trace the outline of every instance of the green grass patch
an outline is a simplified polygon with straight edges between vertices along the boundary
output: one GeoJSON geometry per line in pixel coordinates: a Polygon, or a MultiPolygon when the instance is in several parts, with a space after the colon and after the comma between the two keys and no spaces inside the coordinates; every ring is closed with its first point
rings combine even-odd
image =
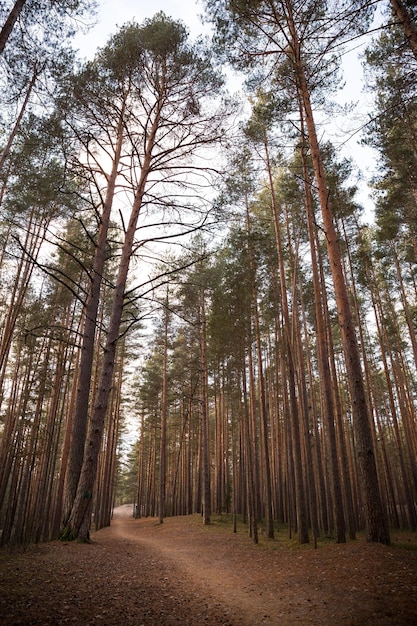
{"type": "MultiPolygon", "coordinates": [[[[310,542],[306,544],[299,544],[297,532],[286,524],[274,522],[274,539],[269,539],[267,535],[267,524],[265,520],[258,520],[258,544],[253,543],[253,538],[249,536],[249,524],[242,521],[242,516],[238,515],[236,519],[236,527],[238,535],[245,538],[248,544],[265,550],[288,550],[297,552],[314,549],[314,539],[310,529],[310,542]]],[[[211,514],[210,525],[204,527],[202,516],[197,514],[187,516],[188,522],[193,525],[202,526],[208,534],[213,530],[227,534],[233,534],[234,520],[232,514],[211,514]]],[[[391,529],[391,547],[405,549],[411,551],[417,551],[417,532],[406,530],[391,529]]],[[[317,549],[330,545],[334,545],[336,541],[335,536],[331,534],[323,534],[317,538],[317,549]]],[[[347,543],[366,542],[365,531],[357,531],[355,540],[351,540],[347,537],[347,543]]]]}
{"type": "Polygon", "coordinates": [[[404,529],[394,529],[390,531],[392,546],[408,550],[417,552],[417,532],[404,529]]]}

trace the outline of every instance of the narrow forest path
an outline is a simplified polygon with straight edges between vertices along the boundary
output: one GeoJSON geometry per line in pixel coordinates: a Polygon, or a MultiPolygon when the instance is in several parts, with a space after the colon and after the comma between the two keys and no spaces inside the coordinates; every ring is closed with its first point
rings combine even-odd
{"type": "Polygon", "coordinates": [[[357,542],[346,545],[331,544],[318,550],[306,547],[289,550],[260,547],[252,544],[245,533],[233,534],[218,527],[204,527],[199,518],[167,518],[161,526],[154,519],[137,521],[120,516],[122,508],[112,524],[112,532],[121,538],[151,548],[166,561],[170,561],[188,577],[187,588],[199,593],[204,589],[217,602],[226,607],[233,623],[255,625],[266,624],[288,626],[296,623],[328,625],[350,624],[417,624],[417,553],[388,548],[384,546],[357,542]]]}
{"type": "Polygon", "coordinates": [[[170,571],[175,568],[182,584],[199,597],[211,597],[210,603],[217,603],[224,607],[233,624],[250,625],[277,623],[277,615],[269,615],[264,604],[264,597],[270,595],[275,596],[258,580],[252,579],[251,570],[256,558],[252,552],[242,569],[239,552],[234,555],[233,546],[229,545],[231,539],[230,534],[220,533],[212,537],[208,528],[184,525],[184,518],[176,518],[176,524],[173,518],[168,518],[161,526],[155,519],[139,521],[140,529],[138,533],[138,522],[116,513],[110,532],[123,540],[135,543],[150,549],[169,566],[170,571]]]}
{"type": "Polygon", "coordinates": [[[235,535],[218,522],[209,527],[204,526],[199,516],[167,518],[161,526],[156,519],[132,520],[130,507],[118,507],[111,526],[94,534],[91,545],[55,542],[31,547],[26,550],[0,550],[0,623],[9,625],[38,624],[65,624],[115,626],[198,626],[256,626],[264,624],[283,626],[296,624],[335,625],[417,625],[417,552],[358,541],[343,546],[331,544],[315,550],[311,547],[287,547],[285,542],[254,546],[243,530],[235,535]]]}

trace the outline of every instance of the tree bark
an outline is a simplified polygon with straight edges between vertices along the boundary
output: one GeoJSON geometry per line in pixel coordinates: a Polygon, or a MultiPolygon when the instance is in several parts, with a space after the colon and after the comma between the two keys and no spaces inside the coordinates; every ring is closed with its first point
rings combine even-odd
{"type": "Polygon", "coordinates": [[[5,162],[12,146],[15,137],[18,131],[23,117],[25,112],[33,89],[35,85],[37,79],[44,67],[44,65],[39,69],[36,65],[33,71],[32,77],[27,88],[24,100],[21,106],[13,128],[3,149],[0,156],[0,171],[2,171],[5,162]]]}
{"type": "Polygon", "coordinates": [[[93,365],[96,328],[102,280],[106,257],[106,250],[111,211],[114,197],[123,141],[124,129],[124,110],[122,109],[118,125],[116,149],[108,181],[105,200],[101,216],[97,242],[91,274],[91,282],[84,313],[84,325],[82,333],[81,353],[75,410],[72,422],[70,451],[66,471],[62,527],[66,526],[73,506],[83,461],[90,401],[91,380],[93,365]]]}
{"type": "Polygon", "coordinates": [[[389,0],[393,11],[400,23],[404,31],[404,33],[409,43],[414,56],[417,61],[417,28],[410,15],[404,3],[400,0],[389,0]]]}
{"type": "Polygon", "coordinates": [[[24,6],[27,0],[16,0],[16,1],[7,18],[0,32],[0,55],[4,50],[5,46],[16,22],[19,17],[24,6]]]}
{"type": "Polygon", "coordinates": [[[69,519],[65,525],[61,534],[62,539],[76,539],[88,542],[91,519],[93,491],[96,478],[103,428],[109,402],[110,393],[112,386],[115,363],[116,351],[123,311],[125,291],[137,224],[141,208],[147,180],[150,172],[152,153],[156,138],[162,104],[162,100],[159,100],[148,138],[141,172],[122,249],[118,273],[116,281],[108,332],[105,345],[99,383],[84,450],[84,458],[74,502],[69,519]]]}
{"type": "Polygon", "coordinates": [[[269,539],[274,539],[274,524],[272,504],[272,486],[269,447],[268,425],[265,387],[262,356],[258,302],[257,304],[258,292],[256,285],[256,270],[254,257],[251,240],[251,233],[249,209],[247,198],[246,200],[246,221],[248,237],[248,247],[251,276],[254,324],[256,348],[258,365],[258,389],[259,401],[260,423],[263,446],[263,462],[266,484],[265,488],[266,500],[267,535],[269,539]]]}
{"type": "Polygon", "coordinates": [[[258,529],[255,505],[256,496],[255,489],[254,456],[254,449],[255,443],[251,435],[250,420],[251,422],[248,396],[246,374],[245,370],[242,370],[242,391],[243,399],[242,404],[241,427],[243,444],[242,447],[245,460],[245,464],[244,468],[245,472],[244,480],[248,515],[249,519],[249,534],[252,538],[255,544],[258,544],[258,529]]]}
{"type": "Polygon", "coordinates": [[[168,334],[169,312],[168,291],[167,293],[164,314],[164,328],[163,359],[162,386],[161,411],[161,424],[160,447],[159,474],[159,523],[162,524],[166,513],[165,506],[166,490],[166,465],[167,421],[167,377],[168,345],[168,334]]]}
{"type": "MultiPolygon", "coordinates": [[[[338,463],[335,425],[334,420],[335,410],[333,396],[331,374],[325,324],[326,318],[323,303],[322,289],[324,288],[320,281],[316,248],[315,219],[313,208],[313,202],[304,145],[302,150],[303,172],[305,191],[305,204],[307,219],[312,269],[317,337],[317,347],[320,376],[320,383],[325,423],[328,437],[330,470],[336,523],[336,539],[338,543],[346,543],[345,521],[338,463]]],[[[304,129],[304,121],[301,109],[301,122],[302,132],[304,129]]]]}
{"type": "Polygon", "coordinates": [[[386,544],[390,543],[388,525],[380,494],[376,466],[369,416],[364,387],[362,371],[353,318],[349,301],[349,297],[343,271],[337,233],[333,220],[333,214],[328,187],[316,131],[308,86],[301,54],[301,49],[291,11],[290,1],[286,3],[289,10],[288,21],[292,42],[295,68],[298,82],[301,101],[304,110],[308,136],[318,192],[334,288],[350,390],[353,420],[355,431],[358,460],[361,473],[361,484],[363,493],[367,540],[386,544]]]}
{"type": "Polygon", "coordinates": [[[210,525],[211,507],[211,483],[210,460],[210,436],[208,418],[208,411],[207,382],[208,377],[207,370],[206,320],[205,301],[205,289],[202,285],[201,294],[201,302],[200,309],[201,313],[200,326],[200,357],[201,379],[200,383],[201,387],[201,396],[202,442],[203,480],[203,520],[205,525],[210,525]]]}
{"type": "Polygon", "coordinates": [[[283,331],[286,354],[286,367],[288,371],[288,382],[290,401],[291,436],[292,440],[295,484],[296,506],[298,537],[300,543],[309,543],[307,507],[303,471],[302,466],[300,408],[297,401],[296,386],[296,378],[293,347],[291,337],[291,330],[284,263],[284,258],[280,227],[280,223],[274,189],[274,183],[269,155],[267,139],[265,135],[265,149],[267,169],[270,191],[276,244],[278,257],[283,321],[283,331]]]}

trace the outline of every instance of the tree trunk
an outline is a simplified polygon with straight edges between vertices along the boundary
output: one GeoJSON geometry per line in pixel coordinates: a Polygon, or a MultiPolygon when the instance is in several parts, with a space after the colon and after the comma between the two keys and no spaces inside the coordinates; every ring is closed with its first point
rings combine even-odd
{"type": "Polygon", "coordinates": [[[265,151],[274,225],[275,237],[278,257],[283,323],[283,331],[286,355],[286,367],[288,371],[288,381],[290,405],[291,435],[294,455],[293,455],[295,483],[296,505],[297,524],[299,543],[309,543],[307,507],[303,471],[302,467],[300,408],[298,404],[296,390],[296,378],[293,347],[291,336],[291,329],[287,291],[284,263],[283,248],[280,229],[280,223],[274,189],[274,185],[266,135],[265,138],[265,151]]]}
{"type": "Polygon", "coordinates": [[[84,313],[84,324],[82,335],[81,356],[80,360],[75,411],[72,422],[71,441],[66,476],[63,511],[63,529],[66,526],[73,506],[83,462],[84,449],[86,437],[92,373],[93,365],[97,317],[100,299],[101,287],[106,257],[107,238],[111,212],[115,191],[124,133],[124,113],[122,109],[117,132],[117,143],[112,165],[112,169],[108,179],[105,202],[104,201],[93,264],[90,278],[91,282],[84,313]]]}
{"type": "Polygon", "coordinates": [[[258,297],[258,292],[256,284],[256,270],[254,257],[251,240],[251,235],[250,218],[248,205],[248,201],[246,198],[246,221],[248,237],[248,247],[251,276],[254,324],[256,348],[258,365],[258,390],[259,402],[260,426],[263,445],[263,462],[266,484],[266,503],[267,535],[269,539],[274,539],[274,523],[272,505],[272,486],[269,447],[268,422],[267,414],[265,384],[263,368],[260,329],[258,305],[257,301],[258,297]]]}
{"type": "Polygon", "coordinates": [[[389,544],[390,540],[387,522],[380,495],[370,423],[364,387],[362,371],[353,318],[343,271],[340,252],[327,183],[316,131],[304,67],[301,57],[301,51],[294,23],[290,12],[289,22],[300,97],[304,112],[313,164],[320,203],[328,253],[331,269],[347,370],[352,406],[352,412],[356,438],[357,453],[361,474],[361,484],[363,492],[365,515],[367,530],[367,540],[389,544]]]}
{"type": "Polygon", "coordinates": [[[415,366],[417,369],[417,339],[409,303],[408,301],[404,284],[402,272],[396,249],[395,242],[391,242],[390,246],[397,274],[401,300],[412,346],[415,366]]]}
{"type": "Polygon", "coordinates": [[[248,515],[249,519],[249,534],[256,545],[258,542],[258,531],[256,509],[255,505],[256,497],[255,489],[254,456],[254,444],[250,426],[250,413],[247,389],[246,372],[242,370],[242,387],[243,397],[242,406],[241,425],[243,444],[242,446],[245,460],[245,473],[244,480],[248,515]]]}
{"type": "Polygon", "coordinates": [[[393,11],[400,23],[404,31],[404,33],[409,43],[414,56],[417,61],[417,30],[416,26],[411,17],[404,3],[400,0],[389,0],[393,11]]]}
{"type": "Polygon", "coordinates": [[[27,0],[16,0],[16,1],[7,18],[0,32],[0,54],[2,54],[9,37],[18,18],[27,0]]]}
{"type": "MultiPolygon", "coordinates": [[[[332,491],[335,511],[336,529],[336,541],[341,544],[346,542],[344,513],[339,471],[334,418],[335,413],[330,366],[325,324],[326,317],[324,311],[322,289],[324,292],[324,285],[321,284],[317,258],[316,245],[315,219],[313,207],[313,201],[304,145],[302,153],[304,183],[305,187],[305,204],[307,220],[313,280],[315,311],[315,317],[317,333],[317,345],[320,382],[324,420],[327,432],[332,491]]],[[[301,109],[301,126],[304,131],[304,121],[301,109]]]]}
{"type": "Polygon", "coordinates": [[[202,286],[201,298],[200,343],[201,391],[201,401],[202,437],[203,484],[203,520],[205,525],[210,525],[211,507],[211,486],[210,463],[210,435],[208,419],[208,410],[207,383],[208,377],[207,368],[206,323],[205,300],[205,290],[202,286]]]}
{"type": "MultiPolygon", "coordinates": [[[[306,379],[307,381],[305,358],[303,351],[303,347],[308,341],[308,333],[306,327],[306,317],[304,307],[302,313],[303,317],[304,337],[302,336],[299,317],[297,311],[294,311],[293,315],[295,330],[295,335],[297,338],[298,370],[300,371],[299,381],[300,397],[302,406],[304,443],[306,463],[306,473],[308,482],[308,486],[310,513],[311,526],[315,548],[317,547],[318,527],[317,499],[316,484],[313,460],[312,444],[313,440],[310,428],[309,403],[306,379]]],[[[300,284],[299,293],[301,293],[302,286],[300,284]]],[[[292,299],[296,303],[296,296],[292,299]]]]}
{"type": "Polygon", "coordinates": [[[116,351],[123,311],[125,292],[131,256],[133,250],[135,234],[151,164],[152,152],[156,137],[156,132],[159,124],[161,101],[159,101],[147,142],[145,154],[140,176],[122,249],[118,273],[114,293],[108,332],[105,345],[99,383],[90,423],[88,435],[85,443],[84,458],[74,502],[68,522],[64,526],[61,536],[64,539],[77,539],[83,541],[89,541],[89,532],[91,520],[93,491],[96,478],[102,434],[112,386],[115,363],[116,351]]]}
{"type": "Polygon", "coordinates": [[[33,71],[32,77],[27,88],[26,94],[18,115],[12,130],[9,135],[8,139],[1,153],[0,158],[0,172],[2,171],[5,162],[9,153],[15,137],[18,131],[24,114],[29,101],[29,99],[37,79],[39,75],[42,71],[44,67],[44,64],[40,70],[36,65],[33,71]]]}
{"type": "Polygon", "coordinates": [[[42,219],[42,215],[34,207],[31,212],[26,227],[26,235],[23,243],[19,242],[22,252],[14,279],[14,283],[8,309],[0,346],[0,406],[2,401],[4,377],[16,324],[21,311],[35,266],[34,260],[36,261],[40,252],[50,221],[42,219]]]}
{"type": "Polygon", "coordinates": [[[166,490],[166,460],[167,426],[167,372],[168,350],[168,335],[169,313],[168,291],[164,309],[164,331],[163,358],[162,387],[161,410],[161,424],[160,447],[159,472],[159,522],[161,525],[166,514],[165,506],[166,490]]]}

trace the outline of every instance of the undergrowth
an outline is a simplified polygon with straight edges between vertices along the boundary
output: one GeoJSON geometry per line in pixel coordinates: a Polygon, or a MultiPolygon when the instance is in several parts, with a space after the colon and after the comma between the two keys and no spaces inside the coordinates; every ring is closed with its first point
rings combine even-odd
{"type": "MultiPolygon", "coordinates": [[[[306,550],[314,548],[314,539],[310,530],[310,543],[304,544],[299,543],[296,530],[293,529],[287,524],[275,522],[274,527],[274,539],[267,538],[267,527],[265,521],[258,521],[258,546],[270,550],[276,550],[284,548],[294,550],[306,550]]],[[[408,530],[395,529],[391,529],[391,538],[392,542],[390,547],[405,549],[411,551],[417,551],[417,532],[408,530]]],[[[211,516],[211,524],[205,528],[214,527],[222,532],[233,533],[233,514],[218,514],[211,516]]],[[[319,548],[328,545],[335,544],[335,537],[331,534],[324,534],[316,538],[317,547],[319,548]]],[[[249,527],[248,523],[242,521],[242,517],[238,515],[236,525],[238,534],[245,533],[250,541],[254,541],[249,535],[249,527]]],[[[356,534],[356,540],[350,540],[347,536],[347,543],[362,542],[366,541],[364,531],[358,531],[356,534]]]]}

